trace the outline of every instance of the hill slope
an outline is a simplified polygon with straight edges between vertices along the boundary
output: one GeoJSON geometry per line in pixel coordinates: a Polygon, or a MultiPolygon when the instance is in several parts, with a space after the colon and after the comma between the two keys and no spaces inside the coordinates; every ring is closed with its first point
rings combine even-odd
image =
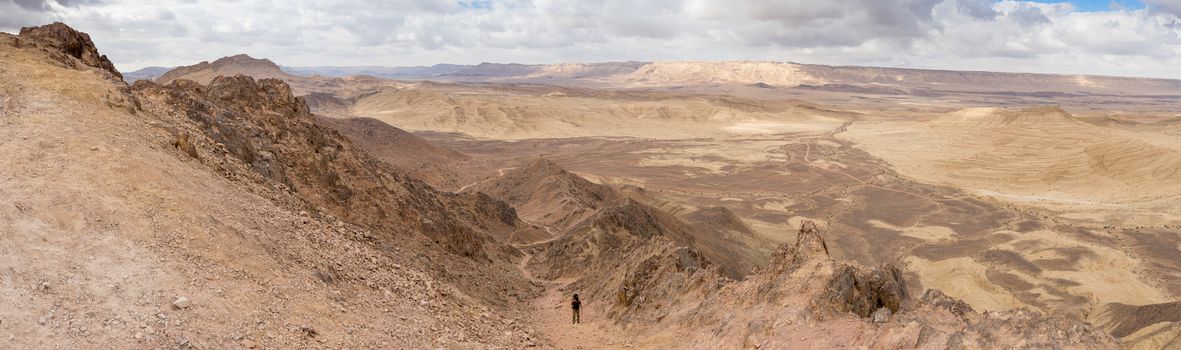
{"type": "Polygon", "coordinates": [[[152,81],[157,83],[164,84],[180,79],[192,80],[201,84],[208,84],[217,76],[247,75],[258,79],[267,78],[290,79],[297,77],[283,71],[279,66],[267,59],[256,59],[244,54],[224,57],[211,62],[206,61],[190,66],[177,67],[160,75],[152,81]]]}
{"type": "Polygon", "coordinates": [[[465,161],[471,157],[451,149],[432,143],[410,133],[371,118],[339,118],[315,117],[316,124],[339,132],[359,147],[376,158],[405,171],[411,176],[424,181],[436,188],[455,188],[460,186],[454,163],[465,161]]]}
{"type": "Polygon", "coordinates": [[[538,159],[523,167],[504,172],[503,176],[471,186],[466,190],[472,192],[481,192],[503,201],[517,209],[522,218],[533,223],[563,231],[583,221],[606,203],[618,198],[618,194],[608,187],[593,183],[566,171],[550,161],[543,159],[538,159]]]}
{"type": "MultiPolygon", "coordinates": [[[[194,347],[202,348],[275,347],[432,347],[471,343],[524,347],[538,337],[485,312],[513,294],[528,294],[530,289],[511,265],[457,257],[468,246],[473,257],[511,254],[511,248],[478,249],[498,245],[497,240],[458,225],[492,225],[493,201],[470,196],[452,198],[449,209],[473,208],[465,212],[447,211],[467,223],[449,223],[456,238],[476,238],[469,246],[458,240],[442,247],[420,236],[432,229],[398,235],[379,220],[341,210],[366,208],[338,200],[323,181],[348,179],[331,166],[382,173],[338,137],[317,128],[281,82],[226,77],[210,85],[138,86],[134,94],[110,71],[94,68],[77,58],[65,67],[57,60],[61,51],[37,38],[0,35],[0,77],[0,170],[0,230],[7,233],[0,243],[3,286],[0,291],[4,333],[0,348],[194,347]],[[338,162],[323,167],[315,154],[331,148],[338,162]],[[480,284],[496,285],[496,293],[481,289],[480,284]],[[223,119],[207,119],[214,110],[223,119]]],[[[440,201],[449,198],[405,181],[390,181],[379,186],[404,186],[408,196],[440,201]]],[[[366,188],[358,178],[346,185],[355,201],[389,190],[366,188]]],[[[440,215],[414,206],[423,220],[440,215]]],[[[398,177],[390,172],[374,179],[398,177]]]]}

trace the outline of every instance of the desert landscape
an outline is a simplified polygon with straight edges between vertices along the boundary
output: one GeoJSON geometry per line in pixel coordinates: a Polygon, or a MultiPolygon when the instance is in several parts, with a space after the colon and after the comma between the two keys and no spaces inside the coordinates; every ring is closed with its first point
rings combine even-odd
{"type": "Polygon", "coordinates": [[[1181,349],[1181,80],[1100,76],[835,66],[766,61],[697,61],[444,65],[425,67],[288,67],[277,59],[234,55],[177,67],[120,72],[87,34],[55,22],[0,37],[0,348],[113,348],[698,349],[993,349],[1181,349]],[[570,295],[582,296],[581,324],[570,325],[570,295]]]}

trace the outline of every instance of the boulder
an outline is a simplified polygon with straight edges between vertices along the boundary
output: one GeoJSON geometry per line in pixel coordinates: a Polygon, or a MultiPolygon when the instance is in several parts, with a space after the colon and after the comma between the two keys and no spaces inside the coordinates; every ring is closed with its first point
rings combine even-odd
{"type": "Polygon", "coordinates": [[[104,55],[100,54],[88,34],[77,31],[62,22],[56,22],[51,24],[34,27],[25,27],[20,30],[19,38],[39,43],[44,47],[80,60],[84,65],[101,69],[107,71],[120,80],[123,78],[121,73],[116,70],[112,62],[104,55]]]}
{"type": "Polygon", "coordinates": [[[851,312],[861,317],[869,317],[875,310],[884,307],[896,313],[901,307],[902,301],[906,298],[907,294],[901,271],[892,265],[887,264],[872,270],[864,270],[847,264],[843,264],[837,267],[824,292],[818,297],[822,303],[829,306],[837,312],[851,312]]]}

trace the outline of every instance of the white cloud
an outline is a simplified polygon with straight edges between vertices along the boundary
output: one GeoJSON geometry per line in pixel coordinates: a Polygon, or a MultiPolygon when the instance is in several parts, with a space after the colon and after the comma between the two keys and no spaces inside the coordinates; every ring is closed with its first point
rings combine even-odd
{"type": "Polygon", "coordinates": [[[1166,12],[1177,16],[1181,16],[1181,2],[1174,0],[1143,0],[1145,4],[1149,5],[1151,7],[1155,10],[1166,12]]]}
{"type": "Polygon", "coordinates": [[[20,26],[59,20],[91,33],[99,48],[125,70],[150,65],[180,65],[240,53],[269,58],[286,65],[412,65],[442,63],[514,62],[531,63],[624,60],[686,60],[747,59],[932,68],[1153,76],[1181,78],[1181,70],[1170,68],[1181,65],[1181,9],[1173,0],[1147,0],[1147,9],[1081,13],[1067,3],[1050,4],[1008,0],[652,0],[648,1],[522,0],[465,1],[402,0],[378,2],[334,0],[251,1],[206,0],[0,1],[0,30],[15,31],[20,26]]]}

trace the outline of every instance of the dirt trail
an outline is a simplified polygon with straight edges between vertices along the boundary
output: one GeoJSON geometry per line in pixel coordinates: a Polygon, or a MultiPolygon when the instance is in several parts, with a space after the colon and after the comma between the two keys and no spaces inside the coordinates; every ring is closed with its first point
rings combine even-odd
{"type": "Polygon", "coordinates": [[[595,301],[583,300],[583,306],[580,317],[580,324],[572,324],[572,315],[570,307],[570,297],[577,291],[569,291],[569,285],[578,280],[577,276],[551,280],[540,278],[534,275],[528,266],[534,255],[531,248],[542,246],[559,238],[561,234],[549,226],[536,225],[550,233],[551,237],[545,240],[517,246],[525,255],[516,265],[524,277],[533,282],[544,285],[546,289],[543,295],[531,301],[525,321],[547,336],[556,349],[615,349],[632,346],[619,329],[608,322],[601,309],[592,306],[595,301]]]}
{"type": "Polygon", "coordinates": [[[534,254],[527,253],[518,265],[523,275],[530,280],[546,286],[546,291],[542,296],[530,302],[530,309],[526,321],[547,336],[556,349],[615,349],[632,346],[623,336],[622,331],[608,323],[600,308],[589,306],[595,301],[583,300],[584,306],[581,311],[581,324],[571,324],[570,296],[575,291],[569,291],[568,286],[578,278],[565,278],[554,280],[541,279],[534,276],[527,266],[534,254]]]}
{"type": "MultiPolygon", "coordinates": [[[[475,181],[471,183],[461,187],[457,190],[453,192],[457,193],[462,192],[468,188],[475,185],[479,184],[492,178],[486,178],[484,179],[475,181]]],[[[516,169],[518,167],[509,167],[507,168],[501,168],[497,170],[498,174],[498,177],[504,176],[506,170],[516,169]]]]}

